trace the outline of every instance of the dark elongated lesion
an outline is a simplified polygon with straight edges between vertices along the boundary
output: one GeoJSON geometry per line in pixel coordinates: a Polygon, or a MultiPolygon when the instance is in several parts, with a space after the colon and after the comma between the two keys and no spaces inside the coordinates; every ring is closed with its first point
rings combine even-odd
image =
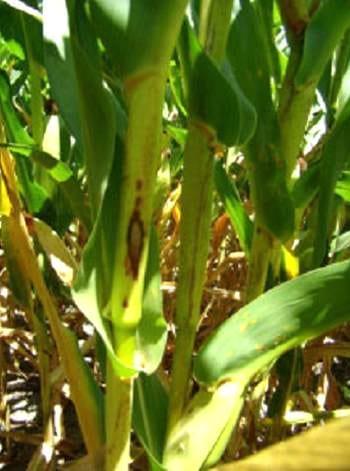
{"type": "Polygon", "coordinates": [[[136,204],[136,207],[133,212],[129,224],[127,234],[127,254],[126,267],[128,274],[130,274],[135,281],[138,276],[139,266],[144,244],[144,237],[145,235],[144,224],[141,218],[140,212],[136,204]]]}

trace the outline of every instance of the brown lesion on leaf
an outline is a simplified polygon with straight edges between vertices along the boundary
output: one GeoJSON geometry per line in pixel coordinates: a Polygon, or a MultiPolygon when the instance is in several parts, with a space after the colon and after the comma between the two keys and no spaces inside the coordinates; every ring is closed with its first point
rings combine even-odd
{"type": "Polygon", "coordinates": [[[137,191],[140,191],[142,189],[143,185],[143,181],[141,179],[137,179],[135,185],[137,191]]]}
{"type": "Polygon", "coordinates": [[[138,278],[139,266],[143,250],[145,233],[144,226],[139,209],[141,202],[141,198],[136,198],[135,205],[135,209],[134,209],[130,219],[127,234],[127,251],[126,264],[125,262],[127,273],[135,280],[138,278]]]}
{"type": "Polygon", "coordinates": [[[135,207],[136,209],[140,207],[142,202],[142,198],[141,197],[137,197],[135,201],[135,207]]]}

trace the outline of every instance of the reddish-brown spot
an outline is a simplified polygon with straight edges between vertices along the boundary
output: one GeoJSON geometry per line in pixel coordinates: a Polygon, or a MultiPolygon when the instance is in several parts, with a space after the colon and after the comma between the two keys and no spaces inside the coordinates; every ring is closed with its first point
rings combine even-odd
{"type": "Polygon", "coordinates": [[[27,229],[30,235],[33,235],[35,231],[34,219],[33,218],[30,214],[25,214],[25,216],[24,216],[27,229]]]}
{"type": "Polygon", "coordinates": [[[138,276],[139,265],[143,249],[145,232],[143,222],[141,218],[139,210],[135,208],[132,214],[129,224],[127,234],[127,248],[128,252],[127,255],[126,264],[127,272],[131,275],[134,280],[136,280],[138,276]]]}
{"type": "Polygon", "coordinates": [[[122,305],[122,306],[125,310],[128,306],[128,299],[126,298],[124,298],[122,305]]]}
{"type": "Polygon", "coordinates": [[[141,190],[143,185],[143,181],[141,179],[137,179],[136,182],[135,187],[136,185],[136,190],[139,191],[141,190]]]}
{"type": "Polygon", "coordinates": [[[136,197],[135,203],[135,207],[138,208],[140,207],[142,200],[142,198],[138,196],[139,197],[136,197]]]}

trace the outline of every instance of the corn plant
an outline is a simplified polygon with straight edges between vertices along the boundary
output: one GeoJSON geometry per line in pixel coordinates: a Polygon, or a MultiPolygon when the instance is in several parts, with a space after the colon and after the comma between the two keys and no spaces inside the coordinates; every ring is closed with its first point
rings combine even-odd
{"type": "Polygon", "coordinates": [[[35,337],[43,419],[43,439],[27,469],[46,469],[48,461],[53,467],[58,440],[53,419],[54,391],[66,380],[74,404],[87,456],[72,465],[108,470],[128,470],[135,443],[140,443],[151,470],[205,470],[217,464],[239,433],[239,419],[256,386],[265,387],[271,377],[278,378],[273,400],[265,399],[270,417],[269,442],[279,441],[285,435],[287,411],[302,351],[309,341],[336,329],[349,320],[348,204],[350,200],[348,135],[350,128],[350,0],[42,0],[12,2],[0,1],[0,111],[1,235],[10,287],[35,337]],[[249,267],[238,309],[203,337],[201,327],[205,322],[205,291],[218,255],[223,240],[216,220],[228,220],[233,234],[249,267]],[[162,272],[167,264],[163,231],[173,214],[180,241],[175,265],[176,297],[174,320],[164,315],[162,272]],[[76,331],[60,315],[59,299],[78,308],[94,331],[86,350],[93,346],[95,369],[91,369],[76,331]],[[52,352],[58,353],[61,365],[54,370],[52,352]],[[171,324],[175,339],[166,340],[171,324]]]}

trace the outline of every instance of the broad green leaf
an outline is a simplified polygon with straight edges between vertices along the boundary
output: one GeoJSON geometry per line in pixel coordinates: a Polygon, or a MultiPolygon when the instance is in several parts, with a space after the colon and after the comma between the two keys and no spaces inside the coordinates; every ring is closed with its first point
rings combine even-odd
{"type": "Polygon", "coordinates": [[[246,213],[244,208],[234,181],[230,179],[220,161],[216,161],[214,165],[214,176],[216,189],[224,205],[225,209],[229,216],[233,227],[238,237],[241,246],[247,255],[249,255],[250,251],[253,233],[253,224],[246,213]]]}
{"type": "Polygon", "coordinates": [[[277,25],[281,26],[281,22],[280,18],[276,19],[276,15],[274,15],[275,2],[272,0],[267,0],[263,3],[257,2],[258,13],[261,17],[262,20],[261,25],[264,35],[266,39],[266,52],[271,74],[277,84],[281,84],[282,74],[279,53],[276,47],[275,42],[275,37],[274,30],[277,25]]]}
{"type": "Polygon", "coordinates": [[[161,464],[165,438],[166,434],[166,426],[168,407],[168,396],[162,384],[156,375],[148,376],[144,374],[140,374],[135,382],[135,394],[133,410],[133,426],[138,438],[144,447],[147,453],[152,471],[161,470],[165,469],[161,464]],[[157,403],[157,407],[153,406],[157,403]]]}
{"type": "Polygon", "coordinates": [[[53,98],[55,99],[59,106],[60,113],[65,121],[70,131],[77,141],[80,151],[82,151],[82,144],[77,85],[77,75],[74,68],[72,53],[72,47],[69,37],[70,37],[68,15],[65,0],[58,0],[54,2],[48,0],[44,0],[43,5],[43,23],[44,45],[44,57],[53,98]]]}
{"type": "Polygon", "coordinates": [[[287,350],[300,344],[305,341],[320,335],[350,319],[349,300],[350,262],[346,261],[315,270],[272,289],[244,307],[220,326],[202,347],[194,361],[194,372],[198,382],[210,385],[216,384],[225,379],[234,378],[243,371],[252,376],[267,366],[287,350]]]}
{"type": "Polygon", "coordinates": [[[345,32],[350,26],[350,4],[349,0],[324,0],[321,4],[308,25],[305,32],[304,47],[302,59],[295,80],[297,87],[301,87],[318,82],[327,63],[331,57],[337,44],[341,39],[345,32]]]}
{"type": "Polygon", "coordinates": [[[243,149],[246,159],[252,197],[256,212],[256,221],[283,242],[292,235],[294,228],[294,208],[292,199],[287,186],[287,170],[286,163],[280,155],[280,141],[278,121],[271,89],[271,52],[267,35],[259,11],[259,2],[251,2],[247,0],[241,0],[239,11],[232,24],[227,47],[227,56],[231,64],[239,85],[245,95],[255,108],[257,115],[257,123],[254,135],[243,149]]]}
{"type": "Polygon", "coordinates": [[[88,178],[89,195],[93,216],[96,217],[103,200],[114,158],[116,127],[116,103],[111,91],[103,85],[101,65],[97,42],[92,25],[87,17],[82,3],[74,0],[67,3],[69,17],[70,31],[69,46],[72,50],[73,60],[77,82],[79,108],[84,154],[88,178]]]}
{"type": "Polygon", "coordinates": [[[274,469],[296,471],[303,470],[308,471],[317,470],[324,471],[333,470],[346,471],[349,467],[349,458],[348,445],[350,437],[350,418],[341,418],[330,421],[323,425],[319,425],[312,429],[267,448],[245,459],[228,464],[215,467],[211,471],[261,471],[273,468],[274,469]]]}
{"type": "Polygon", "coordinates": [[[339,125],[335,127],[333,132],[323,150],[321,157],[321,162],[319,186],[318,211],[314,236],[313,268],[320,266],[326,254],[329,234],[329,226],[331,221],[333,200],[334,200],[334,192],[337,180],[341,173],[350,155],[350,149],[348,143],[348,139],[350,128],[350,116],[347,120],[341,121],[339,125]]]}
{"type": "Polygon", "coordinates": [[[229,146],[246,143],[254,131],[256,120],[255,111],[240,89],[237,83],[229,64],[225,64],[220,71],[218,67],[202,49],[194,33],[189,24],[184,22],[180,36],[179,49],[180,61],[184,72],[185,92],[192,119],[208,127],[215,132],[214,136],[222,143],[229,146]]]}
{"type": "Polygon", "coordinates": [[[168,471],[175,471],[179,470],[188,471],[192,471],[201,469],[203,465],[217,444],[225,430],[228,423],[232,424],[236,423],[239,416],[244,399],[245,381],[238,381],[222,383],[214,392],[205,391],[201,391],[195,395],[185,412],[183,417],[169,435],[164,453],[163,464],[168,471]]]}
{"type": "Polygon", "coordinates": [[[114,3],[107,0],[91,0],[91,12],[95,27],[119,73],[123,78],[143,70],[150,74],[165,68],[175,41],[174,32],[177,33],[177,24],[169,24],[169,18],[175,18],[175,12],[183,12],[187,2],[183,0],[120,0],[114,3]],[[160,37],[162,44],[160,48],[160,37]]]}

